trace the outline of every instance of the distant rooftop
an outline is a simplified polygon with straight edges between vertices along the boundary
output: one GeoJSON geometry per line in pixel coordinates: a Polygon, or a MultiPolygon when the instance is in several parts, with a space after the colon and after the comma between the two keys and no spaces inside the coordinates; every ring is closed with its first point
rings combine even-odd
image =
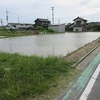
{"type": "Polygon", "coordinates": [[[78,19],[82,19],[81,20],[87,21],[87,20],[80,17],[78,17],[73,20],[74,21],[78,19]]]}
{"type": "Polygon", "coordinates": [[[9,23],[7,24],[16,25],[32,25],[34,24],[24,23],[9,23]]]}
{"type": "Polygon", "coordinates": [[[37,20],[42,21],[51,22],[47,19],[39,18],[38,17],[35,21],[37,20]]]}

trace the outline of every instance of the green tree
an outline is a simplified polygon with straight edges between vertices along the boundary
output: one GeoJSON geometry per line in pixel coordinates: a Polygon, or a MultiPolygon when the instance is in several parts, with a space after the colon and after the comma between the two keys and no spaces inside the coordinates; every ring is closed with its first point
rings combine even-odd
{"type": "Polygon", "coordinates": [[[68,23],[65,28],[66,31],[72,31],[73,29],[73,24],[72,23],[68,23]]]}

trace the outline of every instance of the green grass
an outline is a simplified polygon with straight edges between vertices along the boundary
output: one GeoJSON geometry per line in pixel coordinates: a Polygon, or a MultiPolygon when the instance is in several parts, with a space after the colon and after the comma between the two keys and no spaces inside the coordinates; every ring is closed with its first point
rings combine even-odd
{"type": "Polygon", "coordinates": [[[27,56],[21,56],[17,54],[14,54],[0,53],[0,100],[25,100],[25,98],[29,97],[34,98],[37,94],[38,96],[40,95],[47,92],[51,87],[57,87],[54,84],[58,78],[59,77],[64,75],[70,72],[73,68],[71,68],[71,65],[75,62],[65,62],[60,59],[61,58],[53,57],[49,57],[45,58],[34,56],[29,57],[27,56]]]}
{"type": "Polygon", "coordinates": [[[98,39],[98,43],[100,43],[100,36],[98,39]]]}
{"type": "Polygon", "coordinates": [[[32,35],[30,33],[32,32],[30,32],[26,30],[27,31],[22,31],[12,30],[8,30],[4,28],[0,28],[0,36],[10,37],[23,36],[32,35]]]}
{"type": "Polygon", "coordinates": [[[38,33],[43,34],[53,34],[58,33],[56,32],[51,29],[46,29],[42,27],[38,26],[35,28],[38,32],[38,33]]]}

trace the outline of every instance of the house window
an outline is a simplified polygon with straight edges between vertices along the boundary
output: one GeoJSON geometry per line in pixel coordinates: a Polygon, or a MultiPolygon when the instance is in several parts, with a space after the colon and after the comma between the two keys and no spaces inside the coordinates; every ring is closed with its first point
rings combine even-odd
{"type": "Polygon", "coordinates": [[[77,25],[81,25],[81,21],[77,21],[76,23],[77,25]]]}
{"type": "Polygon", "coordinates": [[[16,25],[13,25],[14,28],[16,28],[16,25]]]}
{"type": "Polygon", "coordinates": [[[42,25],[46,24],[44,23],[46,22],[42,22],[42,25]]]}

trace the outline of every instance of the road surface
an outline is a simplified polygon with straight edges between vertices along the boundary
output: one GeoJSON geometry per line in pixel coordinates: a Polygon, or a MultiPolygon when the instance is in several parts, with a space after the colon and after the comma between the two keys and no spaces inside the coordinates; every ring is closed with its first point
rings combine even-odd
{"type": "Polygon", "coordinates": [[[58,98],[56,99],[59,100],[100,100],[100,75],[99,71],[97,77],[93,79],[92,75],[93,75],[100,62],[100,46],[94,51],[86,58],[80,63],[78,64],[77,68],[80,68],[78,69],[83,70],[83,72],[79,77],[72,85],[69,90],[67,90],[58,98]],[[88,92],[85,96],[85,98],[84,98],[83,94],[86,88],[89,83],[90,79],[91,80],[91,76],[94,81],[95,79],[95,81],[91,88],[93,89],[91,90],[90,88],[89,94],[88,92]],[[83,96],[83,98],[80,97],[83,96]]]}

